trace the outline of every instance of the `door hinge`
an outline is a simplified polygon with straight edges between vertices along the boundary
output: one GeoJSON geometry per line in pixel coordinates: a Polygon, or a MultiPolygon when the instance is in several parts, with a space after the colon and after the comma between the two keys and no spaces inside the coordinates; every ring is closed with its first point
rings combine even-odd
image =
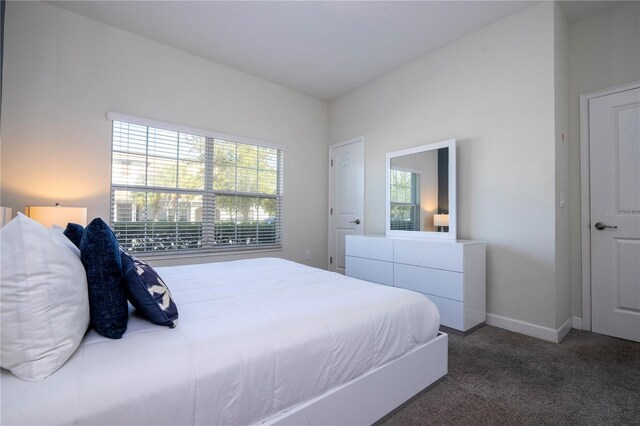
{"type": "Polygon", "coordinates": [[[333,167],[333,159],[331,159],[330,162],[330,166],[333,167]]]}
{"type": "Polygon", "coordinates": [[[333,262],[332,257],[330,257],[330,264],[334,263],[333,262]]]}
{"type": "Polygon", "coordinates": [[[333,208],[330,208],[330,215],[333,215],[333,208]]]}

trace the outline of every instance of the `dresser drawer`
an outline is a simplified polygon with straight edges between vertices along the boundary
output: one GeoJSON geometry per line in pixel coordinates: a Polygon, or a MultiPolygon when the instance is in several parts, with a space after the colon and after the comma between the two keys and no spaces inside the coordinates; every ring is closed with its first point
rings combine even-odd
{"type": "Polygon", "coordinates": [[[463,244],[458,244],[450,242],[407,240],[396,239],[394,240],[393,261],[397,263],[441,269],[452,271],[463,272],[463,244]]]}
{"type": "Polygon", "coordinates": [[[464,322],[464,307],[462,302],[431,295],[424,295],[428,298],[436,305],[440,314],[440,324],[457,330],[465,331],[464,322]]]}
{"type": "Polygon", "coordinates": [[[418,292],[431,299],[440,312],[441,325],[464,332],[486,321],[486,280],[485,276],[486,248],[484,243],[477,241],[430,239],[399,239],[370,236],[348,235],[346,239],[346,275],[372,282],[403,288],[418,292]]]}
{"type": "Polygon", "coordinates": [[[400,287],[431,295],[438,296],[459,301],[463,301],[463,273],[457,272],[427,268],[417,266],[400,264],[396,263],[394,266],[394,286],[400,287]]]}
{"type": "Polygon", "coordinates": [[[393,261],[394,244],[392,239],[374,237],[354,236],[348,235],[350,236],[346,236],[346,247],[345,251],[347,256],[354,256],[362,258],[381,260],[389,262],[393,261]]]}
{"type": "Polygon", "coordinates": [[[393,286],[393,263],[384,261],[367,259],[351,256],[345,256],[345,264],[346,262],[345,274],[348,276],[361,279],[372,282],[393,286]]]}

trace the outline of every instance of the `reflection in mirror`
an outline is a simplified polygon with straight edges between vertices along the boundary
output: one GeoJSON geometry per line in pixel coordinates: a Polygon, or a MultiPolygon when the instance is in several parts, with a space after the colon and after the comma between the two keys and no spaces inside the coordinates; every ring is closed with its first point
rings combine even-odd
{"type": "Polygon", "coordinates": [[[388,236],[405,237],[445,238],[456,239],[456,141],[449,140],[411,148],[387,154],[387,179],[386,232],[388,236]]]}
{"type": "Polygon", "coordinates": [[[433,150],[410,154],[392,158],[390,165],[390,229],[407,231],[448,232],[449,195],[448,180],[448,159],[449,147],[433,150]]]}

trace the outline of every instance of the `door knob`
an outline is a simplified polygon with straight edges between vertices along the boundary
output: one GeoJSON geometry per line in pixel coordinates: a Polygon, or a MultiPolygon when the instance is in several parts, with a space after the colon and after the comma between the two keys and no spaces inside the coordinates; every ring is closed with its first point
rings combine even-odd
{"type": "Polygon", "coordinates": [[[356,221],[350,221],[350,223],[354,223],[354,224],[358,225],[360,224],[360,220],[358,219],[354,220],[356,221]]]}
{"type": "Polygon", "coordinates": [[[597,230],[603,230],[608,228],[613,229],[617,229],[617,226],[611,226],[607,225],[602,222],[598,222],[594,225],[597,230]]]}

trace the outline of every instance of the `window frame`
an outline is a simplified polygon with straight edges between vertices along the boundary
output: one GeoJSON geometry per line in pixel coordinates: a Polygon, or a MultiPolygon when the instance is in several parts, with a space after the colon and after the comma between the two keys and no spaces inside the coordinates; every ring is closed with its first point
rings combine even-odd
{"type": "Polygon", "coordinates": [[[390,169],[391,176],[390,177],[389,187],[390,192],[389,199],[390,212],[394,206],[406,207],[410,207],[411,222],[413,229],[399,228],[393,228],[393,222],[390,218],[391,230],[420,231],[420,171],[402,167],[395,167],[390,169]],[[411,196],[412,202],[396,202],[392,201],[393,197],[393,187],[398,185],[393,185],[393,172],[407,173],[410,174],[411,190],[411,196]]]}
{"type": "MultiPolygon", "coordinates": [[[[283,223],[284,167],[283,167],[285,147],[281,145],[245,137],[156,121],[109,111],[106,116],[111,122],[111,154],[110,211],[110,223],[113,229],[117,213],[113,208],[117,203],[115,195],[116,191],[137,191],[148,194],[155,193],[162,193],[175,195],[186,194],[201,196],[203,214],[200,227],[201,237],[199,242],[204,241],[203,246],[198,248],[146,250],[133,252],[146,258],[194,257],[283,250],[283,223]],[[113,184],[114,156],[114,125],[116,121],[131,125],[135,125],[181,133],[205,138],[204,185],[203,189],[188,189],[177,187],[160,187],[149,185],[113,184]],[[213,189],[213,176],[215,164],[213,154],[215,139],[222,141],[276,150],[276,193],[272,194],[235,191],[222,191],[213,189]],[[252,197],[258,200],[273,199],[276,203],[277,218],[273,233],[276,242],[263,244],[256,243],[246,244],[239,243],[219,245],[215,244],[216,215],[215,200],[219,196],[252,197]]],[[[175,223],[177,228],[179,222],[176,211],[175,220],[166,222],[144,221],[151,225],[159,223],[175,223]]],[[[148,163],[150,155],[147,151],[144,158],[148,163]]],[[[180,201],[176,199],[176,209],[179,210],[180,201]]],[[[255,221],[258,228],[261,220],[257,217],[255,221]]],[[[180,236],[176,230],[176,242],[180,236]]],[[[176,176],[180,175],[177,169],[176,176]]],[[[236,239],[238,236],[236,227],[236,239]]]]}

